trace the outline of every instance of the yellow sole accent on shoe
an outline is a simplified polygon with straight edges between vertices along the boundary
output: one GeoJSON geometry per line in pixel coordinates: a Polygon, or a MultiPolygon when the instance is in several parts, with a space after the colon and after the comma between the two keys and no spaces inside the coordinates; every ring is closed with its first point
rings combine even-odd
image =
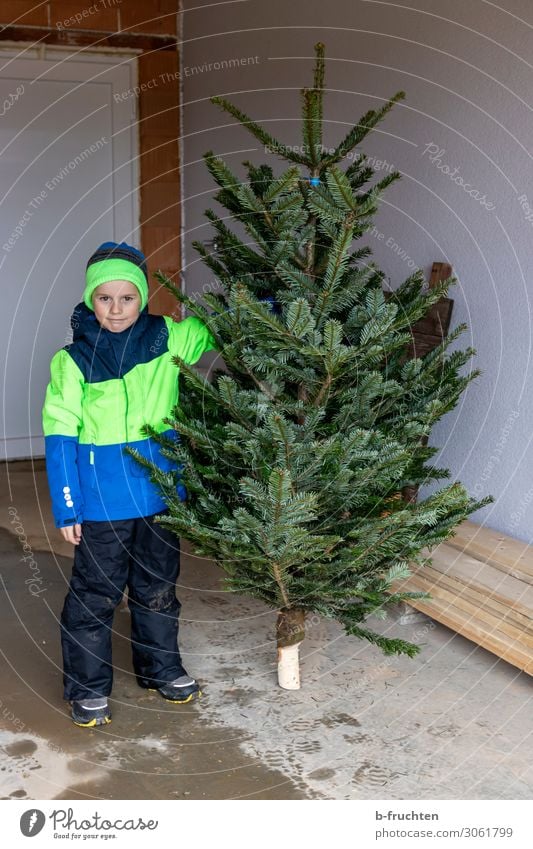
{"type": "Polygon", "coordinates": [[[197,693],[193,693],[189,695],[186,699],[180,700],[165,699],[165,700],[175,704],[185,704],[190,702],[196,696],[201,697],[203,692],[199,691],[197,693]]]}
{"type": "MultiPolygon", "coordinates": [[[[199,698],[203,695],[201,691],[197,691],[197,693],[193,693],[189,695],[186,699],[182,700],[175,700],[169,699],[164,696],[162,696],[165,700],[171,703],[181,704],[185,704],[191,701],[196,694],[199,698]]],[[[160,692],[155,688],[144,688],[151,692],[160,692]]]]}
{"type": "MultiPolygon", "coordinates": [[[[86,723],[79,722],[73,719],[73,723],[80,727],[94,727],[98,724],[95,718],[86,723]]],[[[108,717],[104,717],[104,724],[110,724],[112,720],[108,717]]]]}

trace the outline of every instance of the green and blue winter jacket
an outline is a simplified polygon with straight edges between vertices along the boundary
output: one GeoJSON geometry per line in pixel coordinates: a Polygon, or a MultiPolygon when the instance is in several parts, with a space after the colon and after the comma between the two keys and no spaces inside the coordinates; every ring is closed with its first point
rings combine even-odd
{"type": "MultiPolygon", "coordinates": [[[[179,437],[164,421],[178,401],[178,369],[171,356],[178,356],[188,363],[195,364],[204,352],[216,348],[213,338],[203,323],[194,316],[177,323],[168,316],[150,315],[145,306],[134,325],[118,333],[102,329],[93,312],[80,302],[72,314],[73,342],[57,352],[51,360],[51,379],[46,392],[43,414],[47,473],[56,527],[63,527],[88,520],[101,521],[134,518],[151,515],[167,508],[156,485],[150,481],[148,471],[123,449],[130,445],[164,470],[176,469],[177,465],[161,454],[157,442],[141,432],[141,425],[148,423],[158,432],[172,439],[179,437]]],[[[187,497],[183,485],[178,484],[180,499],[187,497]]]]}

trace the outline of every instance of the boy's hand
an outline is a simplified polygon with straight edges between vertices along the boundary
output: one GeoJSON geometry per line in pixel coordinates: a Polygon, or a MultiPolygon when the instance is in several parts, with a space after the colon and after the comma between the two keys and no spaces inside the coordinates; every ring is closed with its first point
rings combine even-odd
{"type": "Polygon", "coordinates": [[[80,523],[73,525],[60,528],[63,539],[70,543],[74,545],[79,545],[81,538],[81,525],[80,523]]]}

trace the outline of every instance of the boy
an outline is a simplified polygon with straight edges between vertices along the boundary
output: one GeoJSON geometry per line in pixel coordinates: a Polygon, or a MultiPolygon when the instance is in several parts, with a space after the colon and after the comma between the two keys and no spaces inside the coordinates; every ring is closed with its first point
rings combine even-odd
{"type": "MultiPolygon", "coordinates": [[[[88,260],[83,302],[77,305],[72,316],[73,342],[56,353],[51,362],[51,380],[47,388],[43,414],[47,473],[55,522],[64,539],[75,545],[73,572],[61,616],[64,698],[71,702],[73,723],[86,727],[110,723],[111,715],[107,700],[112,688],[111,633],[114,611],[128,585],[133,665],[139,686],[156,690],[168,701],[186,703],[200,693],[198,684],[183,668],[177,641],[180,604],[174,592],[179,570],[179,542],[173,533],[153,522],[154,515],[167,512],[166,505],[144,467],[123,449],[129,444],[166,471],[177,467],[159,452],[159,444],[139,430],[145,422],[172,439],[177,435],[163,423],[178,400],[178,370],[171,357],[176,355],[194,364],[205,351],[215,348],[214,339],[200,320],[192,316],[177,324],[169,317],[148,314],[148,279],[144,254],[125,243],[104,242],[88,260]]],[[[181,483],[177,490],[182,501],[187,496],[181,483]]]]}

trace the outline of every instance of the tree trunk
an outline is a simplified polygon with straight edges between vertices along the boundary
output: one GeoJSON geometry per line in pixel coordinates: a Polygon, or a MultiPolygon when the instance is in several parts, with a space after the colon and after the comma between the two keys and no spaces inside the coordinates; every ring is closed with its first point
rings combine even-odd
{"type": "Polygon", "coordinates": [[[299,646],[305,636],[305,611],[297,608],[282,608],[278,615],[276,629],[278,656],[278,683],[283,689],[300,689],[299,660],[299,646]]]}

